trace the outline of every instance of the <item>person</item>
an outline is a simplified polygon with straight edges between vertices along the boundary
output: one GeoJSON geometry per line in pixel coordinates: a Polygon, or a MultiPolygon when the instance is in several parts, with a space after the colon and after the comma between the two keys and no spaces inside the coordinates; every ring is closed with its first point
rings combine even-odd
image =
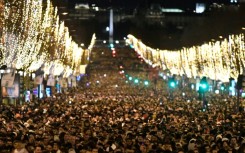
{"type": "Polygon", "coordinates": [[[233,150],[234,152],[239,150],[240,147],[237,141],[237,138],[236,137],[232,137],[230,141],[230,146],[233,150]]]}
{"type": "Polygon", "coordinates": [[[14,143],[14,151],[13,149],[12,153],[29,153],[25,147],[25,145],[22,141],[18,140],[17,139],[14,143]]]}
{"type": "Polygon", "coordinates": [[[47,144],[45,148],[46,152],[47,153],[53,153],[53,145],[51,144],[47,144]]]}
{"type": "Polygon", "coordinates": [[[43,153],[43,146],[39,145],[38,144],[35,148],[34,153],[43,153]]]}
{"type": "Polygon", "coordinates": [[[178,153],[184,153],[184,150],[181,149],[176,152],[178,153]]]}
{"type": "Polygon", "coordinates": [[[68,153],[76,153],[76,151],[72,148],[71,147],[68,151],[68,153]]]}
{"type": "Polygon", "coordinates": [[[58,143],[54,143],[53,145],[53,149],[55,153],[62,153],[60,149],[60,147],[58,143]]]}
{"type": "MultiPolygon", "coordinates": [[[[244,137],[243,127],[245,114],[233,112],[232,107],[235,101],[232,97],[218,96],[220,95],[206,95],[210,105],[208,111],[202,112],[202,102],[197,100],[197,93],[185,90],[185,96],[182,95],[183,91],[176,89],[171,102],[167,100],[168,93],[162,90],[155,94],[151,94],[148,87],[142,88],[138,88],[141,84],[135,85],[125,84],[125,80],[121,78],[119,80],[118,72],[114,74],[102,70],[91,76],[88,82],[92,82],[90,88],[69,90],[68,95],[56,95],[55,98],[46,98],[40,99],[25,105],[25,107],[17,105],[15,106],[8,106],[0,105],[1,118],[2,124],[0,132],[4,138],[4,148],[12,148],[14,140],[18,140],[21,135],[21,141],[26,142],[26,148],[33,147],[28,153],[33,153],[37,145],[43,145],[42,153],[53,153],[62,152],[67,153],[69,148],[74,148],[77,153],[82,152],[104,152],[108,150],[112,152],[164,152],[175,152],[183,150],[183,152],[205,152],[217,152],[223,148],[222,138],[229,138],[227,145],[232,146],[241,146],[238,151],[245,150],[239,137],[244,137]],[[230,101],[226,106],[221,100],[223,97],[230,101]],[[70,97],[75,97],[71,104],[69,104],[70,97]],[[94,84],[98,79],[100,84],[94,84]],[[16,119],[15,114],[21,114],[16,119]],[[237,138],[235,142],[231,136],[237,138]],[[112,85],[114,82],[117,86],[112,85]],[[229,122],[225,120],[229,118],[229,122]],[[227,111],[224,112],[225,107],[227,111]]],[[[228,147],[226,151],[231,151],[228,147]]]]}

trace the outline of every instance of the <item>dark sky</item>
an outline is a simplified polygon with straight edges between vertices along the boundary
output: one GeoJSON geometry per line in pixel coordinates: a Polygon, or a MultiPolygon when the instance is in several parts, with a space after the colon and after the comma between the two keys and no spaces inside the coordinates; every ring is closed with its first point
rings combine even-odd
{"type": "Polygon", "coordinates": [[[62,4],[62,1],[68,3],[70,8],[75,7],[73,6],[77,3],[82,3],[97,4],[97,6],[103,7],[107,7],[111,6],[118,7],[134,8],[139,6],[146,7],[153,3],[158,3],[165,7],[180,7],[184,8],[189,7],[195,5],[196,2],[203,2],[209,4],[214,2],[227,4],[228,2],[229,4],[230,0],[59,0],[62,4]]]}
{"type": "MultiPolygon", "coordinates": [[[[112,6],[118,9],[120,5],[121,10],[133,10],[138,7],[138,14],[132,19],[121,20],[114,23],[114,39],[122,39],[128,34],[132,34],[143,41],[145,44],[154,48],[165,49],[177,49],[194,45],[198,45],[211,40],[219,38],[220,35],[227,38],[228,34],[241,32],[241,27],[245,27],[245,20],[241,20],[245,15],[245,9],[244,4],[239,7],[235,6],[226,6],[225,9],[221,9],[213,11],[208,11],[207,13],[199,15],[191,13],[175,14],[164,14],[164,18],[158,21],[146,19],[144,14],[151,5],[152,3],[156,3],[167,8],[175,7],[190,11],[191,12],[194,8],[196,0],[122,0],[111,0],[111,2],[104,0],[89,0],[90,5],[94,3],[101,6],[106,7],[112,6]]],[[[109,34],[104,30],[109,24],[109,11],[96,13],[96,17],[88,20],[78,20],[68,16],[64,17],[61,14],[61,19],[70,19],[65,21],[65,25],[69,27],[71,35],[78,44],[83,43],[87,46],[90,42],[93,33],[96,33],[97,39],[107,40],[109,34]]],[[[65,6],[67,12],[68,11],[73,12],[75,3],[82,2],[87,2],[84,0],[54,0],[54,4],[57,6],[65,6]]],[[[210,4],[208,0],[207,1],[207,6],[210,4]]]]}

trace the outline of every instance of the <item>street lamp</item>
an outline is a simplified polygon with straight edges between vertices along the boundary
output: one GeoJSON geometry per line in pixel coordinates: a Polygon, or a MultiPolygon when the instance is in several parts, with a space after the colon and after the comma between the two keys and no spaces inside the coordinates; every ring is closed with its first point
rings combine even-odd
{"type": "Polygon", "coordinates": [[[145,80],[144,83],[145,86],[148,86],[149,85],[149,81],[147,80],[145,80]]]}
{"type": "Polygon", "coordinates": [[[139,82],[140,81],[136,78],[134,81],[135,84],[138,84],[139,82]]]}
{"type": "MultiPolygon", "coordinates": [[[[0,74],[3,74],[4,74],[5,70],[4,69],[0,69],[0,74]]],[[[0,76],[1,79],[1,75],[0,76]]]]}
{"type": "Polygon", "coordinates": [[[22,101],[24,90],[24,74],[25,76],[24,71],[23,69],[17,69],[17,73],[19,76],[18,75],[19,81],[18,79],[19,83],[19,99],[18,103],[20,104],[21,100],[22,101]]]}
{"type": "Polygon", "coordinates": [[[209,89],[209,85],[206,77],[204,76],[200,81],[199,89],[198,93],[199,91],[199,97],[203,102],[203,110],[206,111],[208,104],[207,106],[207,101],[205,95],[206,91],[207,93],[209,89]]]}
{"type": "Polygon", "coordinates": [[[177,83],[176,84],[175,76],[173,76],[168,79],[169,95],[169,99],[172,100],[173,98],[173,92],[176,87],[177,83]]]}
{"type": "Polygon", "coordinates": [[[34,99],[34,95],[33,91],[34,87],[34,80],[36,76],[35,72],[31,72],[30,75],[30,97],[31,95],[30,99],[31,97],[30,101],[34,99]]]}

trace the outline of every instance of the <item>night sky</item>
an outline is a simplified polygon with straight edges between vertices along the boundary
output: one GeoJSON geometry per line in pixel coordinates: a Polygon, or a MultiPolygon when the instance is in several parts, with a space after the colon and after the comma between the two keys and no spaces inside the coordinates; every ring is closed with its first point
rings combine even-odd
{"type": "MultiPolygon", "coordinates": [[[[196,5],[196,0],[153,0],[110,0],[112,1],[104,0],[53,0],[55,6],[63,6],[64,11],[74,12],[75,3],[88,3],[89,5],[96,4],[96,6],[102,7],[108,10],[112,8],[128,14],[132,15],[137,8],[137,13],[133,19],[120,20],[119,22],[114,22],[114,39],[122,40],[128,34],[132,34],[143,41],[142,42],[151,47],[162,49],[179,49],[182,47],[190,47],[194,45],[199,45],[209,41],[212,39],[219,39],[219,36],[227,37],[230,34],[241,32],[241,27],[245,27],[245,20],[240,19],[245,17],[245,10],[244,3],[237,8],[237,5],[231,6],[227,4],[227,1],[223,1],[225,5],[225,9],[213,10],[210,11],[209,7],[211,3],[211,1],[206,0],[207,11],[203,14],[194,14],[193,11],[196,5]],[[160,21],[150,21],[145,17],[145,13],[151,6],[151,4],[157,4],[162,7],[167,8],[179,8],[185,11],[185,13],[177,14],[164,14],[164,18],[160,21]],[[181,20],[177,22],[173,22],[173,20],[181,20]]],[[[78,20],[68,16],[61,16],[61,20],[65,20],[65,24],[70,29],[70,33],[77,44],[84,43],[87,47],[89,44],[93,33],[96,33],[97,39],[106,40],[108,39],[108,33],[105,29],[109,24],[109,11],[97,12],[96,17],[86,20],[78,20]]],[[[63,9],[58,12],[62,13],[63,9]]],[[[201,0],[197,2],[202,2],[201,0]]]]}

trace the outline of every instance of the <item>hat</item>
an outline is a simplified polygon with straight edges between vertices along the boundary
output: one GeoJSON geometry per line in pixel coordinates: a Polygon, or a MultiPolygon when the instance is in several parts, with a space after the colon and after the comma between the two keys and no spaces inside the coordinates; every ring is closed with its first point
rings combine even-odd
{"type": "Polygon", "coordinates": [[[188,142],[191,143],[195,143],[196,141],[197,140],[193,138],[188,142]]]}
{"type": "Polygon", "coordinates": [[[221,139],[222,139],[222,135],[220,134],[219,134],[216,136],[216,140],[221,139]]]}
{"type": "Polygon", "coordinates": [[[230,141],[229,140],[228,138],[222,138],[222,142],[226,141],[230,141]]]}

